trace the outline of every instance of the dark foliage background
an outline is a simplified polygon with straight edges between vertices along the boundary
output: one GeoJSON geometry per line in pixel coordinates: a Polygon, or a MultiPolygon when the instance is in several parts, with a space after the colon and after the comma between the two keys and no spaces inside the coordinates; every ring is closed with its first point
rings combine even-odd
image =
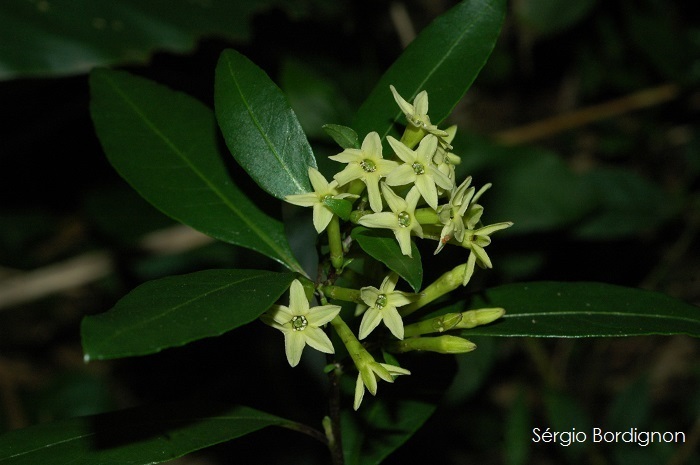
{"type": "MultiPolygon", "coordinates": [[[[598,281],[657,290],[700,305],[700,130],[700,24],[693,1],[620,1],[512,0],[498,46],[478,79],[450,118],[461,127],[454,151],[463,156],[462,174],[473,174],[476,184],[495,183],[484,199],[487,222],[515,220],[515,227],[495,238],[490,250],[496,269],[477,274],[468,291],[499,283],[533,280],[598,281]]],[[[174,223],[143,202],[109,166],[91,127],[86,69],[14,65],[13,54],[38,54],[20,34],[0,47],[0,198],[0,430],[9,430],[40,422],[159,401],[201,397],[235,401],[317,426],[324,412],[325,381],[317,370],[324,360],[307,355],[298,369],[286,367],[281,339],[260,324],[149,357],[83,364],[79,336],[80,319],[107,310],[127,291],[149,279],[208,268],[227,267],[275,269],[276,264],[249,251],[206,241],[193,234],[154,236],[154,231],[173,231],[174,223]],[[295,392],[292,404],[280,392],[295,392]]],[[[456,358],[458,371],[436,415],[387,462],[501,463],[700,464],[700,345],[691,338],[679,336],[582,340],[477,339],[479,350],[456,358]],[[684,431],[688,442],[648,446],[584,444],[567,447],[531,443],[532,427],[590,431],[591,426],[612,430],[684,431]]],[[[286,92],[319,158],[339,151],[321,129],[323,123],[350,124],[353,113],[411,36],[456,2],[448,1],[294,1],[241,2],[230,29],[220,26],[194,31],[188,41],[141,46],[140,54],[106,53],[93,64],[120,67],[190,94],[213,107],[214,67],[222,49],[233,46],[263,68],[286,92]]],[[[310,440],[273,429],[181,459],[180,463],[230,463],[231,453],[258,457],[261,463],[325,463],[325,451],[310,440]]],[[[8,30],[24,7],[52,9],[57,3],[15,1],[0,8],[0,26],[8,30]]],[[[231,161],[232,176],[268,211],[282,216],[277,200],[266,198],[231,161]]],[[[428,355],[416,357],[414,374],[440,377],[452,371],[451,360],[443,366],[428,355]]],[[[69,26],[93,14],[77,9],[66,15],[69,26]]],[[[34,27],[25,27],[22,34],[42,40],[34,27]]],[[[89,53],[90,36],[74,50],[89,53]]],[[[380,394],[390,395],[394,386],[380,387],[380,394]]]]}

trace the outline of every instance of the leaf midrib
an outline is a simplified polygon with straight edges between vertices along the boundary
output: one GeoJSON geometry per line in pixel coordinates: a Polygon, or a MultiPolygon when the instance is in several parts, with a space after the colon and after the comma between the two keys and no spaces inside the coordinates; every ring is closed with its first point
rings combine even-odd
{"type": "Polygon", "coordinates": [[[252,109],[248,101],[232,68],[232,61],[227,57],[227,67],[230,76],[246,109],[251,120],[255,126],[273,155],[279,164],[298,189],[298,192],[307,192],[306,188],[300,184],[278,152],[275,145],[271,140],[259,121],[252,109]]]}
{"type": "MultiPolygon", "coordinates": [[[[477,20],[483,16],[481,15],[473,17],[473,19],[458,37],[453,42],[446,53],[443,54],[441,59],[437,63],[430,71],[415,89],[409,99],[413,100],[418,93],[419,89],[423,89],[425,85],[440,66],[454,50],[464,37],[473,27],[477,20]]],[[[384,132],[381,137],[382,141],[390,133],[394,123],[398,121],[403,112],[399,110],[396,112],[394,117],[384,132]]],[[[492,3],[487,3],[489,7],[492,3]]]]}
{"type": "Polygon", "coordinates": [[[184,153],[173,143],[171,139],[164,134],[140,109],[132,99],[110,78],[105,77],[112,86],[115,91],[143,122],[150,130],[164,142],[166,146],[172,150],[185,165],[189,167],[221,201],[269,247],[282,258],[290,269],[305,274],[295,263],[295,259],[279,248],[278,244],[268,236],[243,214],[235,206],[226,195],[221,192],[215,185],[211,183],[207,177],[191,163],[184,153]]]}

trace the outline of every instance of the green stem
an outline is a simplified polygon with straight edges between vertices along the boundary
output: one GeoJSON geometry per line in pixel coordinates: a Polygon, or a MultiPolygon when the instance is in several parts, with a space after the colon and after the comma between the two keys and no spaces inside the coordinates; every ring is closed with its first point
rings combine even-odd
{"type": "Polygon", "coordinates": [[[360,290],[354,289],[345,288],[333,285],[325,285],[319,287],[319,291],[323,293],[328,299],[340,300],[349,302],[360,303],[360,304],[364,303],[361,298],[360,290]]]}
{"type": "Polygon", "coordinates": [[[461,285],[466,269],[467,264],[462,264],[445,273],[422,291],[418,300],[406,306],[400,308],[399,311],[402,317],[406,317],[429,303],[446,294],[454,290],[461,285]]]}
{"type": "Polygon", "coordinates": [[[331,322],[331,324],[345,346],[355,365],[359,368],[367,363],[367,358],[374,360],[373,359],[355,336],[351,329],[347,325],[342,318],[338,314],[331,322]]]}
{"type": "Polygon", "coordinates": [[[406,127],[400,141],[410,149],[412,149],[422,140],[426,133],[422,128],[412,125],[414,124],[409,123],[406,127]]]}
{"type": "Polygon", "coordinates": [[[436,211],[431,208],[420,208],[415,210],[415,217],[418,222],[423,225],[431,225],[440,224],[439,218],[436,211]]]}
{"type": "Polygon", "coordinates": [[[327,228],[327,232],[330,250],[330,255],[331,263],[338,273],[342,270],[343,262],[344,264],[342,243],[341,239],[339,219],[337,215],[333,215],[332,219],[327,228]]]}

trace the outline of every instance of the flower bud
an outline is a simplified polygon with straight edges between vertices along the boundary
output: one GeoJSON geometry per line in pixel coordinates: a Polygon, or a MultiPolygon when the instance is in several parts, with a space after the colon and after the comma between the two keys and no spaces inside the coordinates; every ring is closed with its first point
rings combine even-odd
{"type": "Polygon", "coordinates": [[[403,353],[417,350],[422,351],[428,351],[446,354],[454,354],[470,352],[476,349],[476,345],[470,341],[460,337],[448,335],[433,337],[419,337],[407,339],[400,341],[394,341],[386,347],[391,352],[403,353]]]}
{"type": "Polygon", "coordinates": [[[505,314],[505,310],[502,308],[485,308],[483,309],[466,311],[461,313],[462,319],[451,329],[465,329],[474,328],[474,327],[488,324],[500,318],[505,314]]]}

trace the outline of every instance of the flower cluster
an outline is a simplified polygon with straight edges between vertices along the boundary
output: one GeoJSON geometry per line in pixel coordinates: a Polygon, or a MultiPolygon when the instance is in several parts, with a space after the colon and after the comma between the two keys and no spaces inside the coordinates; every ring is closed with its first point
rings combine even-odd
{"type": "Polygon", "coordinates": [[[483,208],[478,202],[491,185],[487,184],[477,190],[469,177],[457,185],[455,167],[462,159],[452,152],[456,126],[442,130],[432,123],[428,115],[428,96],[426,90],[417,94],[411,105],[391,85],[390,90],[408,123],[400,140],[390,136],[385,139],[391,152],[386,154],[378,132],[367,133],[363,141],[328,158],[345,165],[329,181],[314,167],[307,168],[313,192],[287,196],[284,200],[295,205],[313,208],[313,224],[318,234],[327,230],[331,272],[321,270],[315,288],[323,305],[311,307],[299,279],[291,284],[289,307],[278,304],[261,317],[263,321],[284,333],[287,358],[291,366],[297,365],[306,344],[324,353],[333,354],[335,349],[322,327],[329,322],[343,342],[358,372],[354,407],[358,409],[366,389],[375,396],[378,378],[390,382],[398,375],[411,373],[393,363],[378,363],[359,340],[364,340],[383,323],[393,338],[385,336],[378,338],[380,347],[397,353],[418,350],[454,353],[472,351],[476,347],[465,339],[451,335],[420,337],[425,334],[465,328],[466,321],[487,324],[501,317],[504,309],[489,309],[451,314],[449,319],[426,320],[404,327],[404,319],[430,302],[461,285],[467,286],[476,267],[493,268],[485,249],[494,232],[510,227],[510,222],[482,225],[483,208]],[[338,216],[352,224],[391,231],[403,256],[412,257],[415,238],[436,241],[436,256],[449,244],[468,250],[466,262],[445,274],[418,293],[399,291],[400,270],[388,272],[378,288],[367,285],[344,289],[335,285],[335,280],[352,260],[343,258],[354,246],[349,230],[340,231],[338,216]],[[362,318],[355,334],[340,316],[341,306],[327,304],[327,299],[354,302],[362,318]],[[344,203],[351,215],[342,215],[337,206],[344,203]]]}

